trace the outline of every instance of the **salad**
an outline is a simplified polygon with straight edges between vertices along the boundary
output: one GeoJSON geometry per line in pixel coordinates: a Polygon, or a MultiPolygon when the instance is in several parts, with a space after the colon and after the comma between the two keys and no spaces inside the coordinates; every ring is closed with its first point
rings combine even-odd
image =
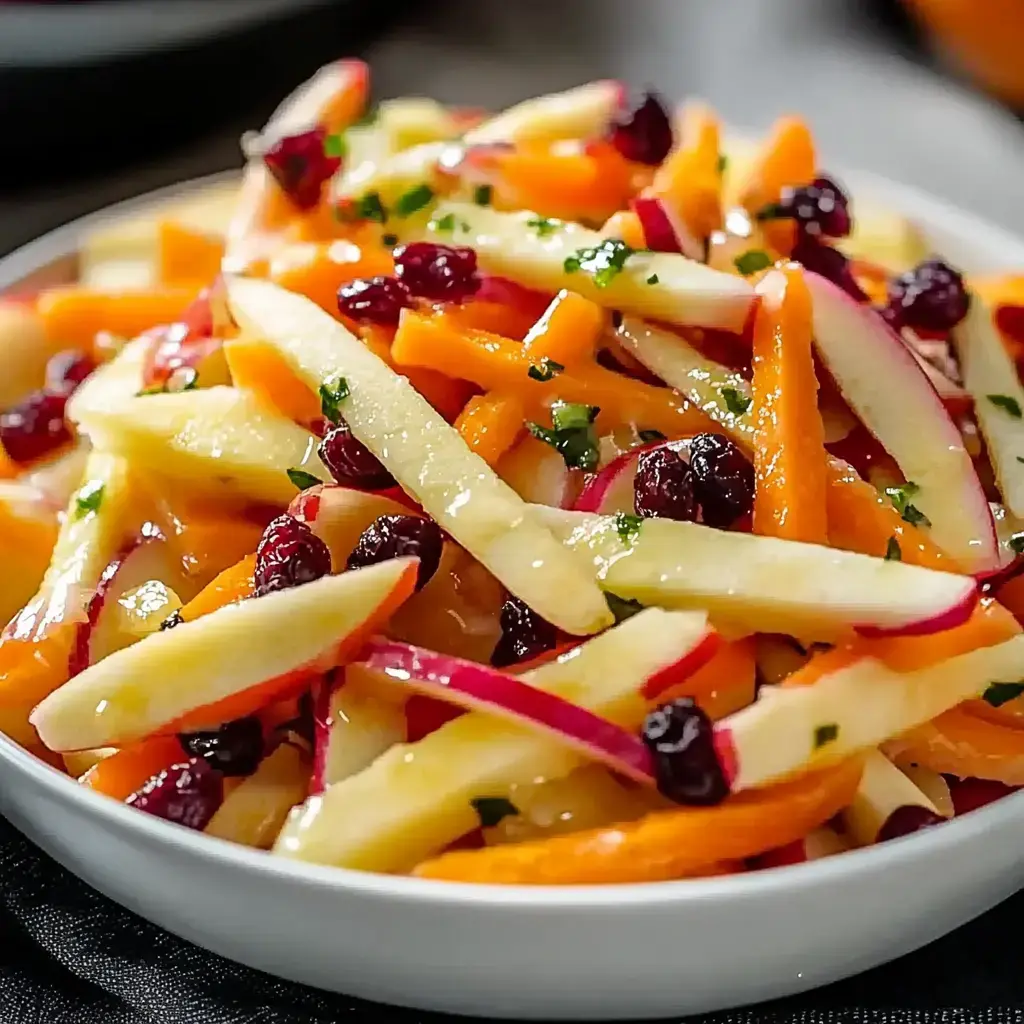
{"type": "Polygon", "coordinates": [[[369,69],[346,59],[323,68],[244,143],[245,175],[84,238],[77,283],[3,299],[0,323],[8,356],[0,421],[4,628],[0,645],[0,730],[86,787],[178,825],[301,861],[460,882],[562,884],[656,881],[735,873],[810,860],[931,828],[1024,785],[1024,395],[1024,276],[963,277],[900,215],[852,198],[819,168],[808,125],[784,116],[758,144],[726,139],[714,111],[601,81],[490,114],[417,99],[368,104],[369,69]]]}

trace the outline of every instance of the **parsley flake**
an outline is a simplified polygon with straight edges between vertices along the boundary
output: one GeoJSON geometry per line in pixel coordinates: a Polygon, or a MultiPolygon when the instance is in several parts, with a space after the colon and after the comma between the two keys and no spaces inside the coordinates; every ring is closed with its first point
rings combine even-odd
{"type": "Polygon", "coordinates": [[[1024,682],[994,682],[983,692],[983,699],[991,706],[997,708],[1020,696],[1024,691],[1024,682]]]}
{"type": "Polygon", "coordinates": [[[625,543],[632,544],[639,532],[643,522],[642,518],[638,516],[620,512],[615,515],[614,520],[615,528],[621,540],[625,543]]]}
{"type": "Polygon", "coordinates": [[[376,108],[370,108],[356,121],[353,123],[353,127],[370,127],[376,124],[378,117],[378,112],[376,108]]]}
{"type": "Polygon", "coordinates": [[[323,483],[318,477],[298,467],[287,468],[287,475],[289,479],[296,488],[301,491],[323,483]]]}
{"type": "Polygon", "coordinates": [[[422,183],[411,188],[400,196],[395,202],[394,211],[397,216],[404,218],[410,216],[426,207],[433,199],[435,194],[432,188],[426,183],[422,183]]]}
{"type": "Polygon", "coordinates": [[[456,224],[456,218],[454,213],[449,213],[438,219],[432,220],[428,225],[429,229],[438,232],[450,233],[454,231],[456,224]]]}
{"type": "Polygon", "coordinates": [[[565,369],[563,365],[547,357],[543,357],[539,364],[531,365],[528,370],[528,376],[532,379],[541,382],[547,382],[551,380],[565,369]]]}
{"type": "Polygon", "coordinates": [[[651,429],[643,429],[638,432],[638,437],[641,442],[648,443],[667,440],[666,435],[659,430],[651,429]]]}
{"type": "Polygon", "coordinates": [[[504,818],[520,814],[518,809],[511,801],[504,797],[483,797],[472,799],[470,802],[480,821],[481,828],[491,828],[497,826],[504,818]]]}
{"type": "Polygon", "coordinates": [[[381,224],[387,223],[388,213],[382,202],[379,192],[371,192],[352,202],[352,213],[355,219],[374,221],[381,224]]]}
{"type": "Polygon", "coordinates": [[[729,412],[735,415],[744,415],[749,409],[754,399],[744,394],[737,388],[729,386],[720,388],[720,392],[729,412]]]}
{"type": "Polygon", "coordinates": [[[755,215],[755,219],[760,222],[781,219],[788,219],[792,218],[792,212],[788,209],[783,207],[781,203],[770,203],[761,208],[755,215]]]}
{"type": "Polygon", "coordinates": [[[483,206],[487,206],[491,204],[493,191],[492,186],[487,184],[481,184],[476,187],[473,194],[473,200],[476,205],[483,206]]]}
{"type": "Polygon", "coordinates": [[[345,378],[337,374],[332,374],[322,383],[319,389],[319,394],[321,402],[322,415],[332,423],[337,424],[341,421],[339,403],[349,396],[350,390],[345,378]]]}
{"type": "Polygon", "coordinates": [[[638,600],[622,598],[615,594],[606,592],[604,596],[617,624],[622,622],[643,610],[644,606],[638,600]]]}
{"type": "Polygon", "coordinates": [[[550,218],[537,216],[526,221],[527,226],[534,228],[539,237],[546,237],[551,235],[561,226],[562,222],[550,218]]]}
{"type": "Polygon", "coordinates": [[[1018,462],[1024,464],[1024,457],[1017,456],[1016,458],[1018,462]]]}
{"type": "Polygon", "coordinates": [[[891,536],[888,540],[884,557],[885,561],[902,561],[902,556],[901,548],[895,536],[891,536]]]}
{"type": "Polygon", "coordinates": [[[814,734],[814,749],[817,750],[826,745],[836,740],[839,734],[839,725],[836,723],[828,723],[816,727],[814,734]]]}
{"type": "Polygon", "coordinates": [[[729,161],[727,155],[723,154],[718,156],[717,167],[718,174],[724,174],[728,167],[729,161]]]}
{"type": "Polygon", "coordinates": [[[105,485],[102,481],[94,480],[88,482],[81,487],[75,496],[75,518],[79,519],[91,512],[97,512],[101,505],[105,489],[105,485]]]}
{"type": "Polygon", "coordinates": [[[762,250],[749,250],[734,259],[734,264],[738,271],[745,276],[751,275],[772,265],[772,260],[768,253],[762,250]]]}
{"type": "Polygon", "coordinates": [[[661,282],[660,281],[659,277],[656,273],[650,275],[646,280],[647,285],[655,285],[661,282]]]}
{"type": "Polygon", "coordinates": [[[902,485],[885,488],[885,493],[890,499],[904,521],[915,526],[930,526],[931,522],[917,507],[910,503],[909,498],[919,492],[919,486],[909,481],[902,485]]]}
{"type": "Polygon", "coordinates": [[[986,396],[990,403],[1006,412],[1015,419],[1020,419],[1024,417],[1024,413],[1018,400],[1011,396],[999,394],[990,394],[986,396]]]}
{"type": "Polygon", "coordinates": [[[324,152],[325,156],[339,158],[346,158],[348,151],[348,146],[346,138],[343,134],[333,134],[327,136],[324,141],[324,152]]]}
{"type": "Polygon", "coordinates": [[[526,426],[531,435],[555,448],[562,457],[567,468],[583,470],[589,472],[596,469],[599,459],[598,439],[593,424],[599,412],[599,407],[556,401],[551,408],[553,428],[548,428],[534,422],[527,422],[526,426]]]}
{"type": "Polygon", "coordinates": [[[595,247],[578,250],[564,260],[563,266],[565,273],[574,273],[582,270],[592,274],[595,285],[599,288],[606,288],[623,269],[627,260],[641,250],[636,250],[620,239],[611,238],[605,240],[595,247]]]}

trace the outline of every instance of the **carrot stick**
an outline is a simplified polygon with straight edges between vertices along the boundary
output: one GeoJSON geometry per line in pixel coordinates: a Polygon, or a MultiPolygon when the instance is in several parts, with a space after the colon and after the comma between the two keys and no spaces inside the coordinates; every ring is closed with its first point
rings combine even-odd
{"type": "Polygon", "coordinates": [[[601,230],[602,237],[620,239],[633,248],[642,249],[646,247],[646,240],[643,228],[636,213],[631,210],[617,211],[606,221],[601,230]]]}
{"type": "Polygon", "coordinates": [[[852,759],[837,766],[760,790],[742,793],[713,808],[690,808],[652,813],[636,821],[535,842],[448,853],[419,865],[413,873],[419,877],[475,883],[544,885],[565,884],[599,884],[661,881],[684,877],[717,862],[742,859],[793,842],[828,820],[851,801],[861,776],[862,760],[852,759]]]}
{"type": "Polygon", "coordinates": [[[219,274],[224,250],[224,243],[222,238],[195,230],[177,221],[165,220],[159,222],[157,229],[157,246],[158,280],[165,286],[191,286],[196,282],[209,282],[219,274]]]}
{"type": "Polygon", "coordinates": [[[471,398],[454,424],[468,446],[492,466],[510,449],[524,430],[525,414],[523,404],[517,397],[497,394],[486,394],[471,398]]]}
{"type": "Polygon", "coordinates": [[[185,760],[186,756],[177,736],[161,736],[146,739],[125,748],[98,762],[79,779],[80,783],[98,792],[122,801],[140,789],[148,780],[173,764],[185,760]]]}
{"type": "Polygon", "coordinates": [[[265,404],[295,422],[307,426],[321,416],[320,402],[311,390],[294,372],[291,367],[273,346],[260,339],[241,336],[225,342],[224,353],[233,383],[238,388],[251,391],[265,404]]]}
{"type": "Polygon", "coordinates": [[[575,367],[593,359],[599,338],[605,326],[606,317],[602,308],[580,295],[563,289],[558,293],[539,320],[534,324],[524,338],[523,349],[536,364],[545,359],[551,360],[563,367],[575,367]]]}
{"type": "Polygon", "coordinates": [[[740,709],[753,701],[756,694],[755,642],[752,636],[730,642],[724,642],[708,662],[685,680],[658,695],[656,701],[659,706],[683,696],[692,697],[712,720],[717,720],[740,709]]]}
{"type": "Polygon", "coordinates": [[[528,309],[496,301],[472,300],[464,304],[450,307],[445,314],[452,324],[465,328],[488,331],[512,338],[522,338],[535,326],[536,316],[528,309]]]}
{"type": "Polygon", "coordinates": [[[219,574],[191,601],[181,609],[181,616],[184,621],[191,621],[226,605],[249,597],[252,593],[254,585],[253,574],[255,567],[255,553],[245,557],[219,574]]]}
{"type": "Polygon", "coordinates": [[[754,325],[752,390],[756,417],[754,533],[791,540],[825,545],[827,537],[826,510],[826,456],[823,427],[817,400],[818,387],[812,354],[811,299],[800,268],[790,266],[767,275],[758,288],[761,298],[754,325]]]}

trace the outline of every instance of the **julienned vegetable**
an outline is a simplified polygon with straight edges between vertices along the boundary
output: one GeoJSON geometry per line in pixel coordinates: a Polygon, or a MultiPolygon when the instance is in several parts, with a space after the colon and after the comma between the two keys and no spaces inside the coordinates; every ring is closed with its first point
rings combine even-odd
{"type": "Polygon", "coordinates": [[[597,82],[493,115],[422,101],[389,101],[368,111],[369,69],[351,59],[328,65],[284,102],[261,133],[246,138],[246,172],[229,216],[223,196],[85,241],[83,281],[7,306],[0,331],[13,332],[10,407],[0,415],[0,606],[16,612],[0,637],[0,729],[96,791],[154,816],[297,860],[453,881],[537,884],[651,881],[717,875],[813,859],[941,824],[953,811],[948,776],[1004,787],[1024,784],[1022,522],[1024,394],[1004,311],[1020,301],[1011,278],[972,284],[937,257],[910,266],[907,225],[894,213],[859,231],[856,200],[819,167],[808,126],[784,117],[750,155],[723,145],[716,114],[692,102],[674,117],[652,92],[632,104],[623,82],[597,82]]]}

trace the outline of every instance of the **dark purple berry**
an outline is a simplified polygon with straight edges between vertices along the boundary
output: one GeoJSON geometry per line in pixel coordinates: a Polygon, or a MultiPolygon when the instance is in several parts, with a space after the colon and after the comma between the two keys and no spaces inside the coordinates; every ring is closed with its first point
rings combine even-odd
{"type": "Polygon", "coordinates": [[[707,715],[688,697],[681,697],[649,713],[642,726],[642,739],[653,756],[659,792],[679,804],[707,806],[720,803],[729,795],[729,785],[714,747],[713,725],[707,715]]]}
{"type": "Polygon", "coordinates": [[[818,177],[808,185],[783,188],[779,203],[774,204],[761,214],[762,219],[781,217],[794,219],[800,234],[815,237],[842,238],[848,236],[852,227],[847,197],[839,185],[828,177],[818,177]]]}
{"type": "Polygon", "coordinates": [[[12,461],[19,463],[30,463],[42,458],[71,441],[72,437],[71,431],[65,420],[65,410],[68,394],[54,391],[41,390],[32,393],[20,403],[0,415],[0,443],[12,461]]]}
{"type": "Polygon", "coordinates": [[[341,166],[341,157],[327,155],[325,148],[327,133],[321,126],[301,133],[282,137],[270,145],[263,155],[264,163],[281,188],[298,208],[305,210],[314,208],[319,202],[323,186],[341,166]]]}
{"type": "Polygon", "coordinates": [[[413,295],[433,301],[461,302],[475,294],[480,286],[480,279],[477,273],[477,255],[473,249],[466,247],[456,247],[427,242],[414,242],[397,250],[395,256],[396,275],[413,295]]]}
{"type": "Polygon", "coordinates": [[[338,292],[338,307],[341,314],[355,321],[389,326],[398,325],[402,309],[412,306],[410,288],[394,277],[378,276],[368,279],[357,279],[341,286],[338,292]]]}
{"type": "Polygon", "coordinates": [[[264,754],[263,732],[262,725],[258,718],[250,716],[225,723],[216,729],[179,734],[179,739],[186,752],[194,757],[204,759],[208,764],[226,776],[248,776],[255,771],[264,754]]]}
{"type": "Polygon", "coordinates": [[[857,282],[849,260],[843,253],[813,237],[800,236],[791,254],[792,259],[802,264],[806,269],[815,273],[831,282],[859,302],[868,302],[868,297],[857,282]]]}
{"type": "Polygon", "coordinates": [[[634,503],[636,512],[642,517],[659,517],[689,522],[696,521],[698,508],[695,496],[693,475],[689,464],[672,445],[662,445],[642,453],[639,457],[634,482],[634,503]]]}
{"type": "Polygon", "coordinates": [[[491,665],[501,668],[535,658],[555,647],[557,640],[557,628],[535,612],[519,598],[509,597],[501,608],[499,620],[501,635],[491,656],[491,665]]]}
{"type": "Polygon", "coordinates": [[[668,113],[663,103],[655,93],[646,92],[638,105],[631,109],[625,109],[620,112],[610,127],[608,137],[615,149],[628,160],[655,167],[666,158],[673,145],[673,131],[668,113]]]}
{"type": "Polygon", "coordinates": [[[400,557],[414,556],[419,558],[416,590],[421,589],[437,571],[443,547],[443,537],[440,528],[432,520],[410,515],[384,515],[375,520],[361,535],[346,564],[347,570],[356,569],[400,557]]]}
{"type": "Polygon", "coordinates": [[[200,830],[206,827],[223,800],[223,778],[202,758],[193,758],[185,762],[175,764],[149,779],[141,789],[127,798],[126,803],[144,812],[185,827],[200,830]]]}
{"type": "Polygon", "coordinates": [[[338,484],[373,490],[377,490],[392,486],[395,481],[373,453],[353,436],[347,424],[340,423],[326,434],[318,448],[319,457],[338,484]]]}
{"type": "Polygon", "coordinates": [[[924,807],[916,805],[903,805],[896,808],[886,819],[879,830],[875,842],[881,842],[893,839],[944,823],[945,819],[924,807]]]}
{"type": "Polygon", "coordinates": [[[46,365],[46,386],[49,391],[72,394],[95,369],[95,363],[89,356],[82,352],[74,350],[66,350],[51,356],[46,365]]]}
{"type": "Polygon", "coordinates": [[[690,464],[696,497],[701,508],[703,523],[724,530],[752,511],[754,498],[754,466],[733,442],[722,434],[704,433],[693,437],[690,446],[690,464]]]}
{"type": "Polygon", "coordinates": [[[257,548],[254,576],[254,596],[259,596],[311,582],[329,574],[332,566],[330,551],[322,540],[314,534],[307,524],[285,514],[273,520],[266,528],[257,548]]]}
{"type": "Polygon", "coordinates": [[[899,325],[928,332],[945,332],[956,326],[966,315],[969,308],[970,298],[961,275],[942,260],[932,259],[919,264],[890,283],[888,294],[888,307],[895,322],[899,325]]]}

